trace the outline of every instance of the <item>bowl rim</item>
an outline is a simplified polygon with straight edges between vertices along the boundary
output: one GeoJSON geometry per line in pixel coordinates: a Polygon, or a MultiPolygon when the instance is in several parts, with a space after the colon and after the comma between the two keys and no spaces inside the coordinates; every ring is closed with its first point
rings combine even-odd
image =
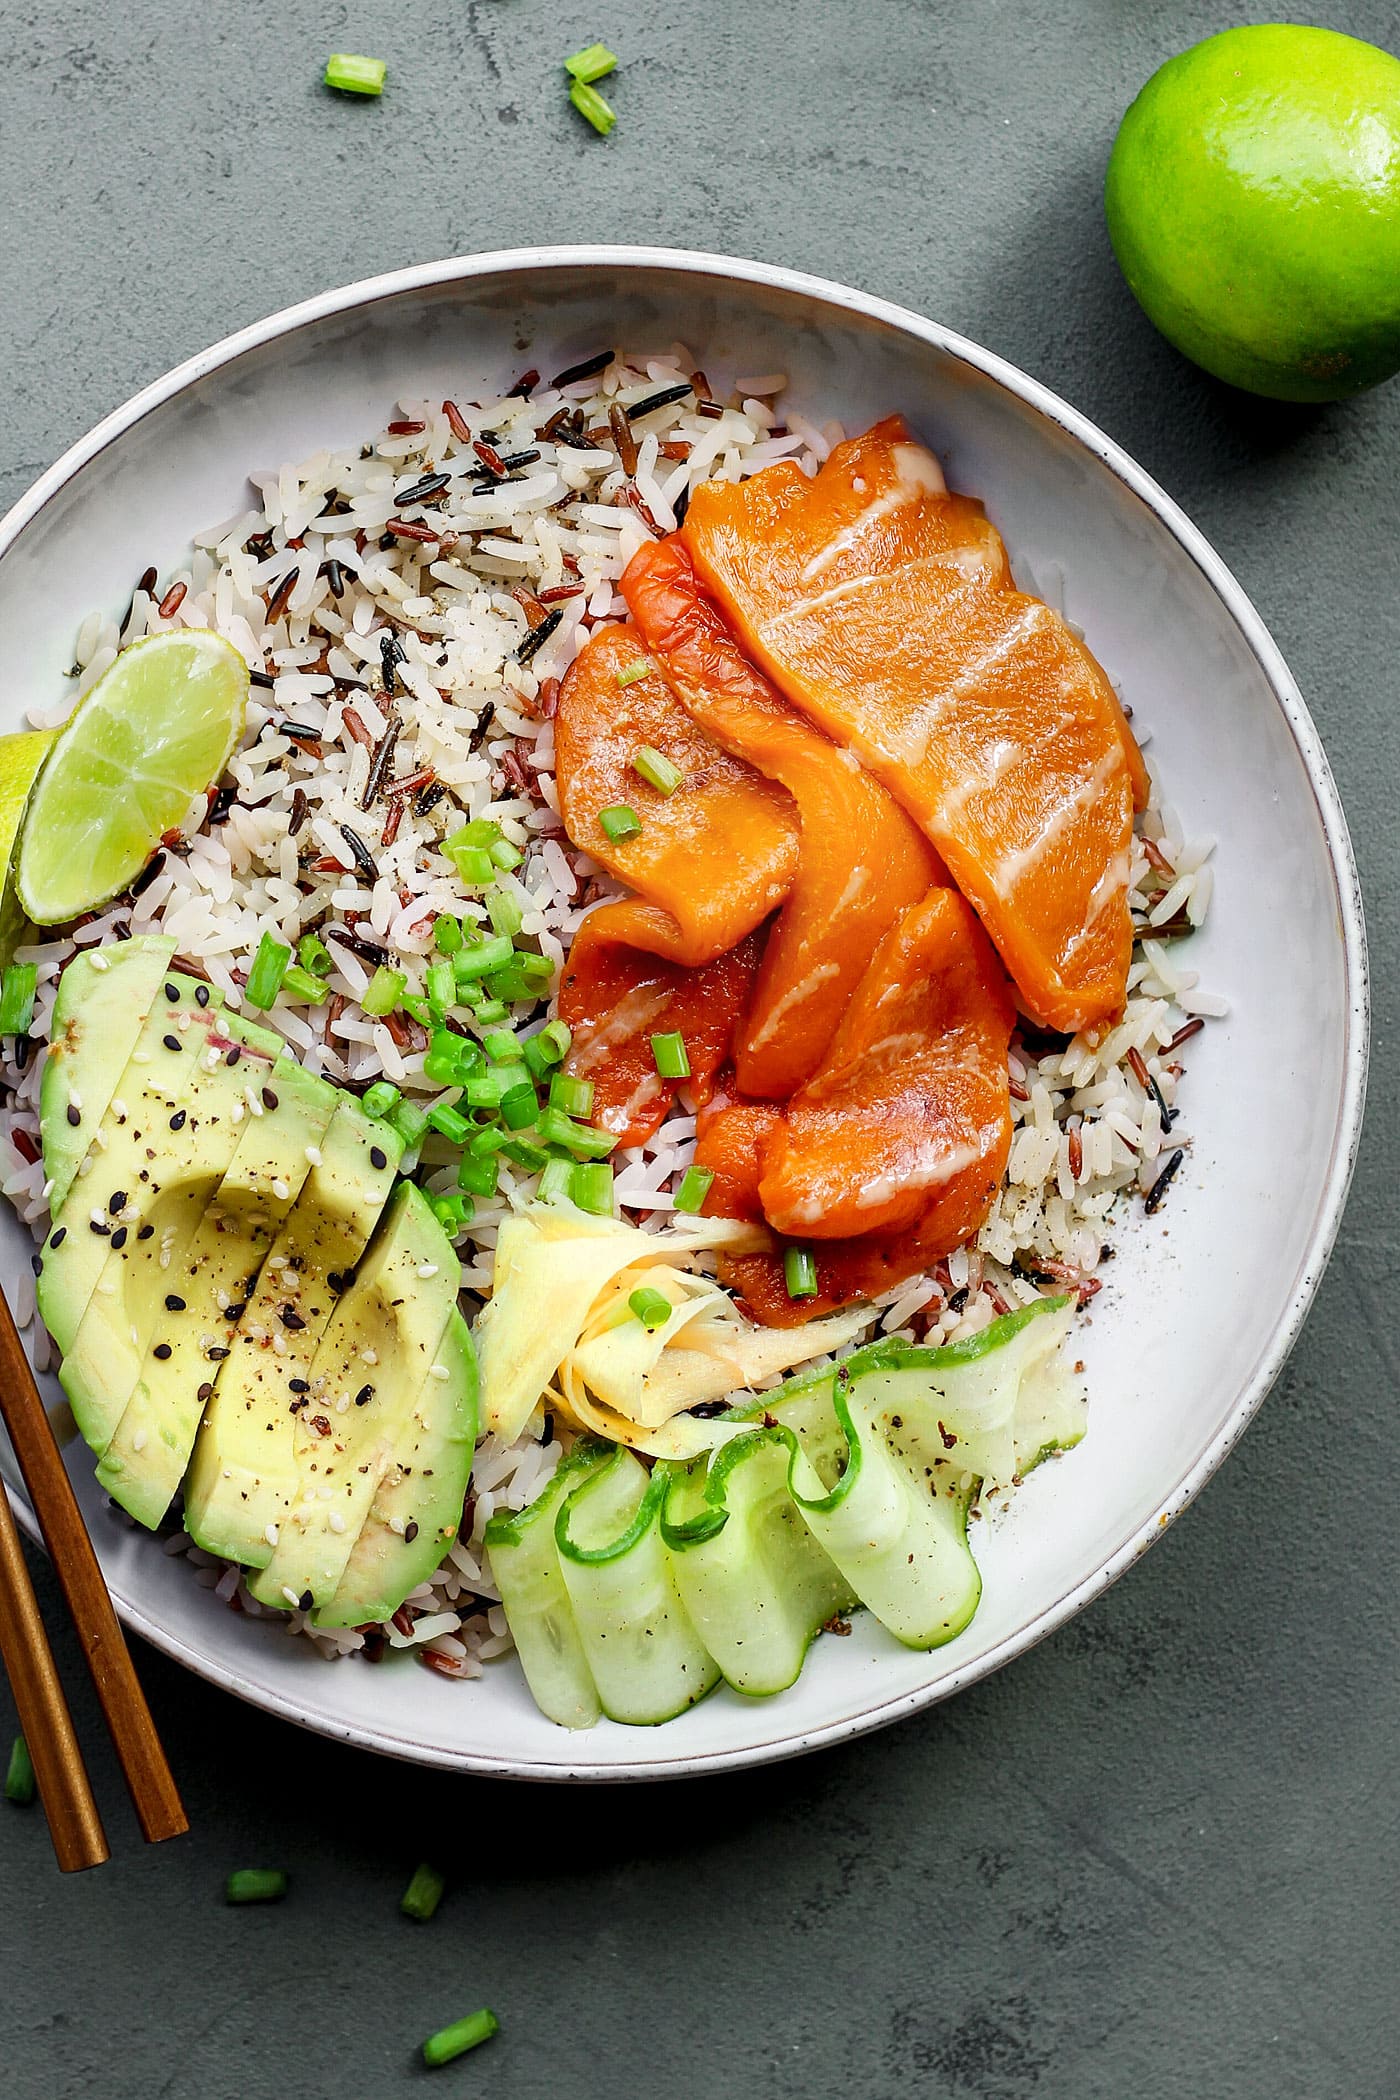
{"type": "MultiPolygon", "coordinates": [[[[1326,1180],[1282,1318],[1245,1379],[1224,1426],[1153,1511],[1105,1561],[988,1651],[935,1682],[880,1700],[805,1731],[782,1728],[779,1703],[770,1701],[761,1737],[740,1747],[671,1756],[640,1755],[603,1766],[566,1754],[522,1763],[504,1755],[461,1752],[317,1713],[167,1631],[115,1584],[111,1595],[122,1620],[164,1654],[259,1708],[327,1737],[397,1759],[458,1771],[517,1780],[615,1782],[688,1777],[776,1761],[857,1737],[931,1706],[988,1676],[1050,1635],[1115,1582],[1165,1530],[1210,1479],[1257,1412],[1296,1342],[1336,1240],[1357,1156],[1365,1098],[1370,1026],[1367,943],[1359,878],[1343,808],[1323,746],[1296,682],[1249,596],[1208,541],[1153,478],[1100,428],[1038,380],[959,333],[891,301],[788,267],[701,251],[621,244],[562,244],[489,251],[412,265],[323,291],[232,333],[168,371],[99,421],[32,484],[0,520],[0,558],[76,475],[145,417],[241,356],[316,323],[405,295],[490,277],[564,270],[662,271],[803,296],[912,336],[1006,389],[1085,448],[1141,502],[1181,546],[1234,621],[1284,715],[1307,776],[1328,850],[1342,940],[1346,991],[1342,1080],[1326,1180]]],[[[7,1487],[16,1515],[33,1540],[42,1543],[33,1513],[21,1492],[7,1487]]]]}

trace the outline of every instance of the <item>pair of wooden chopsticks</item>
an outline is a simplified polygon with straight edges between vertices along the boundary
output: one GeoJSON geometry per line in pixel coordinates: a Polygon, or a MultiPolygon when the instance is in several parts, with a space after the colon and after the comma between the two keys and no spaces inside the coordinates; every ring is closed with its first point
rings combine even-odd
{"type": "MultiPolygon", "coordinates": [[[[0,1291],[0,1408],[40,1527],[82,1645],[144,1836],[155,1843],[188,1830],[188,1822],[9,1308],[0,1291]]],[[[0,1484],[0,1646],[60,1869],[67,1873],[100,1864],[111,1855],[26,1565],[12,1508],[0,1484]]]]}

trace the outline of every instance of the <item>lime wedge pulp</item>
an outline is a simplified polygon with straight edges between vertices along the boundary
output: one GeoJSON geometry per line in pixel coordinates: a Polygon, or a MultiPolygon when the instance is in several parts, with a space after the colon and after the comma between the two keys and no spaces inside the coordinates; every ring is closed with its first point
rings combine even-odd
{"type": "Polygon", "coordinates": [[[36,776],[56,738],[56,730],[29,731],[0,737],[0,871],[0,967],[9,963],[25,926],[25,916],[16,896],[11,863],[24,809],[36,776]]]}
{"type": "Polygon", "coordinates": [[[210,630],[187,629],[155,635],[126,649],[88,692],[56,739],[24,814],[17,873],[19,900],[30,919],[41,925],[61,923],[123,891],[141,870],[166,831],[184,824],[194,797],[218,779],[243,729],[249,683],[248,667],[231,645],[210,630]]]}

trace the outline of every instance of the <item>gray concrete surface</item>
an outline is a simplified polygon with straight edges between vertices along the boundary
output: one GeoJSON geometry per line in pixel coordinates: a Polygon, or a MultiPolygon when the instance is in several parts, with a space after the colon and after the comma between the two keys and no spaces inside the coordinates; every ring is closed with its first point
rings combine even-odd
{"type": "MultiPolygon", "coordinates": [[[[1291,1367],[1224,1476],[1124,1584],[1015,1668],[933,1715],[799,1765],[683,1789],[580,1795],[448,1781],[338,1751],[235,1705],[147,1653],[141,1663],[195,1819],[189,1840],[151,1854],[115,1809],[116,1863],[77,1881],[56,1877],[39,1817],[0,1809],[0,2090],[11,2100],[384,2100],[419,2089],[415,2042],[444,2019],[487,2001],[505,2026],[493,2047],[440,2074],[442,2089],[509,2100],[940,2095],[967,2100],[1388,2100],[1400,2090],[1397,1940],[1395,1383],[1396,1147],[1388,1100],[1396,1030],[1400,386],[1340,409],[1287,410],[1239,399],[1190,370],[1151,333],[1116,275],[1098,211],[1100,173],[1118,113],[1163,57],[1227,22],[1293,11],[1177,0],[960,0],[713,0],[705,8],[603,0],[400,0],[400,5],[138,6],[127,0],[1,1],[3,500],[129,391],[232,327],[316,289],[408,260],[545,238],[628,238],[731,250],[822,271],[927,310],[1027,367],[1093,415],[1180,498],[1251,590],[1301,679],[1336,767],[1362,860],[1378,984],[1371,1128],[1340,1250],[1291,1367]],[[565,107],[557,60],[599,35],[624,54],[614,139],[598,142],[565,107]],[[385,55],[391,90],[377,106],[333,100],[316,83],[331,48],[385,55]],[[249,1861],[285,1863],[296,1897],[279,1911],[221,1908],[223,1874],[249,1861]],[[425,1852],[454,1865],[455,1887],[431,1929],[398,1918],[400,1885],[425,1852]]],[[[1330,24],[1393,45],[1397,17],[1379,0],[1346,0],[1330,24]]],[[[84,1725],[94,1724],[71,1641],[61,1642],[84,1725]]]]}

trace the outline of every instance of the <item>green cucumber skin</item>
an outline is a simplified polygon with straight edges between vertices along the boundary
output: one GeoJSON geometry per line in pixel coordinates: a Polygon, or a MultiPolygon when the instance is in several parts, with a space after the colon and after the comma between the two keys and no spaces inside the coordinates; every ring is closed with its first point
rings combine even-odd
{"type": "Polygon", "coordinates": [[[925,1650],[952,1640],[968,1626],[980,1602],[981,1578],[968,1543],[968,1519],[980,1478],[949,1455],[950,1439],[972,1455],[979,1411],[1011,1419],[1035,1380],[1037,1435],[1060,1411],[1065,1419],[1033,1457],[1078,1439],[1065,1395],[1040,1391],[1044,1366],[1054,1368],[1071,1301],[1056,1297],[1005,1315],[967,1343],[929,1349],[884,1339],[730,1413],[728,1421],[753,1424],[701,1461],[658,1465],[650,1475],[625,1448],[583,1440],[530,1509],[493,1519],[485,1538],[530,1687],[548,1717],[577,1728],[601,1717],[653,1726],[686,1710],[721,1677],[748,1696],[769,1696],[796,1681],[811,1640],[832,1615],[865,1605],[903,1645],[925,1650]],[[799,1516],[806,1530],[795,1544],[789,1527],[799,1516]],[[1028,1331],[1048,1319],[1042,1342],[1028,1331]],[[1026,1348],[997,1359],[1024,1336],[1026,1348]]]}

